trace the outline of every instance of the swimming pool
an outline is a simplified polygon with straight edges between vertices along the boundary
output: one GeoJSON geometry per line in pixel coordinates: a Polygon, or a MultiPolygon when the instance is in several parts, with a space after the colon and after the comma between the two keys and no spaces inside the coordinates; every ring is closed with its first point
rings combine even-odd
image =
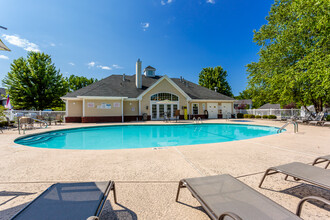
{"type": "Polygon", "coordinates": [[[158,147],[201,144],[224,142],[254,138],[275,134],[277,133],[278,128],[274,127],[253,125],[231,124],[175,124],[168,125],[125,125],[103,126],[66,129],[25,136],[16,139],[15,143],[28,146],[42,148],[65,149],[97,150],[112,149],[147,148],[154,147],[158,147]]]}

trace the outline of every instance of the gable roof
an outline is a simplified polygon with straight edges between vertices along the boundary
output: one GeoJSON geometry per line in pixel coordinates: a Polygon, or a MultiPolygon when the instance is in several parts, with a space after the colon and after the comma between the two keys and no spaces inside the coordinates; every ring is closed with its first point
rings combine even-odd
{"type": "MultiPolygon", "coordinates": [[[[108,77],[85,87],[65,95],[61,98],[74,98],[80,96],[100,96],[121,97],[136,98],[144,92],[161,78],[163,77],[158,76],[152,77],[147,77],[142,74],[142,88],[140,89],[136,88],[135,81],[135,75],[125,75],[125,82],[122,75],[112,75],[108,77]]],[[[179,78],[171,78],[172,81],[192,99],[225,100],[234,100],[233,98],[229,97],[186,80],[185,79],[185,83],[181,82],[179,78]]]]}
{"type": "Polygon", "coordinates": [[[266,104],[265,104],[259,108],[257,109],[280,109],[280,104],[272,104],[268,103],[266,104]]]}

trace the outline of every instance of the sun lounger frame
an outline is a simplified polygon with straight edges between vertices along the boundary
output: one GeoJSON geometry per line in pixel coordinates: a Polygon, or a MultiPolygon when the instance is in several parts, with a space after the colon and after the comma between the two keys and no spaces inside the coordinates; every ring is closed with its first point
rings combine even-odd
{"type": "MultiPolygon", "coordinates": [[[[191,193],[194,198],[199,202],[211,219],[216,220],[224,220],[226,216],[228,216],[235,220],[243,220],[244,218],[243,216],[243,218],[232,212],[226,212],[222,213],[218,218],[216,215],[212,210],[194,190],[186,181],[186,179],[183,179],[179,181],[179,183],[175,201],[178,202],[180,191],[183,188],[187,188],[191,193]]],[[[241,185],[241,186],[252,189],[252,191],[261,196],[266,198],[269,199],[263,195],[247,185],[233,177],[230,175],[226,174],[224,174],[229,176],[225,178],[232,178],[239,182],[241,185]]],[[[274,205],[277,205],[285,210],[287,210],[285,208],[281,206],[274,202],[273,201],[274,205]]],[[[297,218],[297,219],[301,219],[298,215],[297,218]]],[[[302,203],[301,206],[303,205],[302,203]]],[[[301,212],[301,207],[300,210],[301,212]]]]}
{"type": "MultiPolygon", "coordinates": [[[[116,192],[115,187],[115,182],[113,181],[109,181],[106,189],[104,193],[103,194],[101,201],[96,211],[92,217],[99,217],[101,213],[108,196],[109,195],[111,190],[113,191],[114,197],[114,202],[117,204],[116,192]]],[[[14,216],[10,219],[13,220],[17,217],[22,213],[39,198],[41,197],[54,187],[59,183],[54,183],[56,184],[53,184],[44,191],[32,201],[22,209],[14,216]]]]}
{"type": "Polygon", "coordinates": [[[327,156],[321,156],[315,159],[312,165],[314,166],[315,165],[321,163],[327,162],[327,165],[325,167],[326,170],[330,164],[330,155],[325,155],[327,156]]]}
{"type": "MultiPolygon", "coordinates": [[[[271,167],[266,170],[263,176],[259,185],[259,187],[260,189],[262,185],[266,177],[266,176],[275,174],[280,173],[286,175],[285,180],[290,176],[294,178],[294,180],[298,181],[301,180],[326,189],[330,190],[330,185],[325,185],[318,183],[318,182],[303,176],[299,176],[294,173],[290,172],[287,171],[280,168],[279,169],[280,165],[279,167],[271,167]]],[[[317,169],[315,170],[319,169],[323,170],[325,169],[318,167],[314,167],[317,169]]],[[[312,166],[311,165],[300,163],[300,164],[308,166],[312,166]]],[[[281,166],[283,166],[282,164],[281,166]]]]}

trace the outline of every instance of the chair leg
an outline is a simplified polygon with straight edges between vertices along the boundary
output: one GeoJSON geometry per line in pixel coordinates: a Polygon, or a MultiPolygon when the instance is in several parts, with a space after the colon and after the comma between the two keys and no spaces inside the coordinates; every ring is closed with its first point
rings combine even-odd
{"type": "Polygon", "coordinates": [[[116,193],[115,184],[113,181],[112,189],[110,190],[113,190],[114,197],[114,201],[116,205],[117,203],[117,198],[116,193]]]}
{"type": "Polygon", "coordinates": [[[278,173],[278,172],[274,170],[271,168],[270,168],[266,170],[264,176],[263,176],[261,181],[259,185],[259,188],[261,188],[262,184],[264,181],[267,175],[270,175],[278,173]],[[271,171],[275,171],[271,173],[270,174],[271,171]]]}
{"type": "Polygon", "coordinates": [[[180,180],[178,187],[176,198],[176,202],[178,202],[179,195],[180,191],[180,189],[185,187],[183,182],[184,181],[180,180]]]}
{"type": "Polygon", "coordinates": [[[325,167],[326,170],[330,164],[330,160],[325,167]]]}

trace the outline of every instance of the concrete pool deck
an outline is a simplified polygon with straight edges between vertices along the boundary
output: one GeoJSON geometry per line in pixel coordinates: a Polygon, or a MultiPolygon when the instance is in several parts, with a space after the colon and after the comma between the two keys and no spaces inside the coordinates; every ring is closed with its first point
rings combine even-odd
{"type": "MultiPolygon", "coordinates": [[[[17,130],[0,132],[0,219],[9,219],[52,184],[58,182],[115,180],[119,205],[115,205],[111,194],[101,215],[101,219],[209,219],[199,204],[186,189],[183,189],[180,198],[181,203],[176,203],[175,198],[178,181],[183,178],[222,174],[228,173],[255,189],[294,213],[301,197],[309,195],[321,196],[330,200],[330,191],[301,182],[289,181],[284,181],[284,175],[278,174],[267,177],[261,190],[258,186],[264,171],[269,167],[295,161],[310,163],[318,156],[330,154],[330,127],[299,125],[299,133],[294,134],[291,124],[284,133],[246,140],[219,143],[172,147],[155,149],[151,148],[112,150],[64,150],[35,148],[18,145],[13,142],[19,136],[17,130]]],[[[306,203],[302,212],[302,219],[330,219],[330,207],[317,203],[306,203]]],[[[98,125],[96,124],[65,124],[44,129],[28,130],[25,134],[29,134],[58,129],[98,125]]],[[[253,124],[275,126],[280,127],[284,123],[275,121],[261,120],[251,120],[254,122],[245,122],[240,124],[253,124]]],[[[229,123],[225,120],[206,120],[205,123],[229,123]]],[[[163,122],[145,122],[149,124],[154,123],[163,124],[163,122]]]]}

